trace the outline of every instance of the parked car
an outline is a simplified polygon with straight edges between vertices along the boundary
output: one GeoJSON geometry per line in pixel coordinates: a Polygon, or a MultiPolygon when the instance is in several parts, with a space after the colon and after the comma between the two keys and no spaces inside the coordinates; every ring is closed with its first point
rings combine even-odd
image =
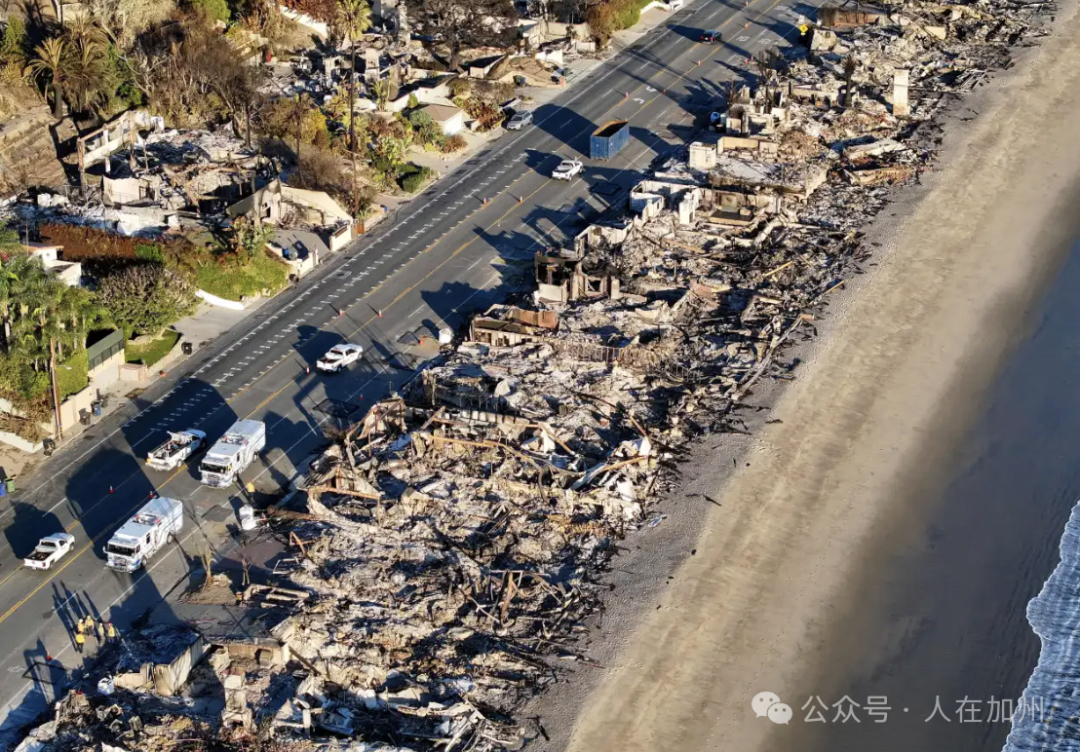
{"type": "Polygon", "coordinates": [[[569,181],[582,172],[583,168],[582,162],[578,160],[563,160],[555,169],[552,174],[552,178],[556,179],[569,181]]]}
{"type": "Polygon", "coordinates": [[[333,346],[316,364],[318,370],[325,373],[336,373],[346,368],[360,358],[363,352],[362,346],[356,344],[344,343],[333,346]]]}
{"type": "Polygon", "coordinates": [[[507,122],[505,126],[506,130],[519,130],[533,122],[533,111],[516,111],[513,115],[507,122]]]}
{"type": "Polygon", "coordinates": [[[704,31],[700,38],[700,42],[705,44],[722,43],[722,34],[717,31],[704,31]]]}
{"type": "Polygon", "coordinates": [[[74,536],[68,533],[57,533],[42,538],[34,550],[24,560],[24,566],[29,568],[48,570],[72,549],[74,542],[74,536]]]}

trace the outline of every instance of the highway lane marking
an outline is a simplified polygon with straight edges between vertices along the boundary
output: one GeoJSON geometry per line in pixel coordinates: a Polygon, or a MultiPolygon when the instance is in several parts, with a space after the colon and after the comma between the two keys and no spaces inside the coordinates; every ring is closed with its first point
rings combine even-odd
{"type": "MultiPolygon", "coordinates": [[[[164,401],[175,391],[176,387],[175,387],[161,397],[138,414],[133,419],[111,433],[104,439],[88,449],[61,470],[61,473],[65,471],[88,454],[96,449],[110,439],[124,427],[129,425],[136,419],[141,417],[146,413],[155,408],[159,403],[164,401]]],[[[319,286],[325,283],[331,277],[324,277],[313,285],[312,287],[300,293],[299,296],[284,306],[282,311],[292,307],[301,299],[310,295],[319,286]]],[[[211,361],[211,363],[216,363],[226,355],[234,350],[239,344],[247,339],[251,336],[250,332],[247,336],[233,343],[233,344],[211,361]]],[[[622,66],[609,66],[606,72],[593,82],[592,87],[615,71],[623,70],[622,66]]],[[[501,154],[507,151],[522,138],[528,133],[524,132],[513,141],[502,148],[497,154],[501,154]]],[[[477,165],[469,174],[473,174],[489,164],[493,160],[489,159],[480,161],[477,165]]],[[[416,285],[412,285],[404,291],[390,303],[390,307],[402,297],[415,289],[416,285]]],[[[450,258],[452,258],[474,242],[478,238],[473,238],[464,245],[455,250],[450,258]]],[[[370,290],[361,298],[357,302],[367,298],[382,287],[382,282],[370,290]]],[[[227,404],[237,397],[245,392],[249,385],[245,385],[245,387],[231,395],[229,400],[224,404],[227,404]]],[[[647,49],[665,34],[673,31],[669,28],[664,30],[664,33],[657,37],[651,42],[643,47],[642,51],[647,49]]],[[[766,13],[778,4],[781,0],[775,0],[775,2],[766,10],[759,13],[757,18],[760,19],[766,13]]],[[[376,317],[371,317],[351,334],[351,336],[369,324],[376,317]]],[[[444,262],[427,274],[421,281],[422,282],[429,278],[433,273],[443,266],[447,262],[444,262]]],[[[735,13],[720,25],[722,27],[732,22],[739,13],[735,13]]],[[[670,72],[661,68],[656,70],[648,80],[650,81],[662,72],[670,72]]],[[[530,197],[547,185],[550,181],[550,179],[541,184],[541,186],[531,193],[526,198],[530,197]]],[[[495,226],[514,209],[511,209],[492,225],[488,229],[495,226]]],[[[426,253],[432,249],[439,241],[436,242],[424,249],[421,253],[426,253]]],[[[148,436],[131,445],[133,448],[149,438],[148,436]]],[[[529,173],[525,173],[510,184],[510,186],[515,184],[529,173]]],[[[223,378],[214,382],[215,386],[219,386],[227,379],[223,378]]],[[[633,114],[637,115],[646,106],[656,99],[655,98],[644,105],[638,111],[633,114]]],[[[582,90],[581,96],[577,97],[574,101],[578,101],[588,93],[582,90]]],[[[282,362],[290,353],[283,354],[277,363],[282,362]]],[[[455,229],[468,220],[468,216],[455,226],[455,229]]],[[[684,75],[675,74],[678,79],[686,80],[684,75]]],[[[412,218],[421,212],[419,210],[408,216],[412,218]]],[[[605,113],[609,112],[619,105],[616,104],[609,108],[605,113]]],[[[372,247],[370,246],[361,251],[361,253],[367,252],[372,247]]],[[[538,125],[554,116],[553,115],[539,122],[538,125]]],[[[474,189],[469,195],[475,195],[478,191],[474,189]]],[[[404,226],[405,225],[397,225],[392,231],[404,226]]],[[[527,156],[528,151],[522,153],[523,158],[527,156]]],[[[687,72],[689,73],[696,66],[692,66],[687,72]]],[[[235,373],[236,369],[231,369],[230,374],[235,373]]],[[[440,237],[440,241],[446,235],[449,231],[440,237]]],[[[653,91],[657,91],[651,87],[646,87],[653,91]]],[[[455,206],[458,206],[463,202],[459,201],[455,206]]],[[[219,410],[226,405],[222,405],[217,409],[219,410]]],[[[217,410],[210,413],[212,416],[217,410]]],[[[124,483],[131,478],[123,480],[124,483]]],[[[368,270],[373,269],[369,265],[368,270]]],[[[0,618],[1,624],[4,618],[0,618]]],[[[440,195],[447,195],[445,192],[440,195]]],[[[307,340],[301,340],[302,343],[307,340]]],[[[696,46],[689,48],[694,49],[696,46]]]]}
{"type": "MultiPolygon", "coordinates": [[[[1,616],[0,617],[0,624],[5,620],[28,600],[59,574],[64,569],[82,555],[87,550],[92,547],[97,538],[95,538],[67,561],[63,566],[58,569],[46,580],[39,584],[37,588],[1,616]]],[[[290,451],[303,440],[307,438],[306,432],[303,437],[292,445],[278,459],[273,461],[261,472],[253,478],[250,482],[257,480],[277,464],[280,460],[288,458],[288,451],[290,451]]],[[[202,530],[201,526],[195,525],[192,530],[167,551],[171,553],[181,549],[181,545],[197,532],[202,530]]],[[[385,366],[380,366],[380,370],[377,375],[372,377],[357,390],[349,395],[348,399],[352,399],[356,395],[382,375],[386,373],[385,366]]],[[[139,583],[135,581],[109,604],[108,611],[114,607],[134,589],[139,583]]],[[[149,577],[155,569],[167,560],[168,556],[166,555],[161,557],[150,566],[144,568],[145,576],[149,577]]],[[[72,648],[69,642],[53,657],[58,658],[72,648]]],[[[216,508],[228,503],[229,499],[218,501],[212,508],[216,508]]],[[[28,688],[34,686],[32,681],[24,685],[23,693],[28,688]]],[[[19,570],[15,570],[10,576],[0,583],[1,585],[13,576],[19,570]]],[[[326,416],[319,422],[318,426],[330,418],[330,416],[326,416]]],[[[198,488],[189,495],[189,499],[202,488],[198,488]]],[[[15,699],[4,705],[4,709],[7,709],[15,699]]],[[[66,600],[69,600],[78,593],[74,593],[66,600]]],[[[164,596],[160,599],[164,601],[164,596]]]]}
{"type": "MultiPolygon", "coordinates": [[[[2,615],[0,615],[0,623],[2,623],[12,614],[16,611],[38,592],[47,584],[53,580],[57,576],[68,566],[74,561],[76,560],[98,540],[104,535],[104,531],[103,533],[93,539],[85,546],[74,556],[69,559],[65,564],[51,574],[48,579],[39,584],[31,593],[26,596],[18,603],[13,606],[6,612],[2,615]]],[[[436,271],[447,263],[453,258],[470,245],[478,238],[473,238],[473,239],[464,244],[454,251],[448,259],[431,271],[419,282],[411,286],[395,297],[387,307],[393,306],[395,304],[407,294],[417,287],[420,284],[427,279],[436,271]]],[[[249,417],[256,412],[269,401],[271,400],[287,388],[295,382],[290,381],[290,382],[285,384],[284,386],[261,403],[256,409],[249,413],[249,417]]],[[[175,391],[176,387],[172,389],[137,415],[136,418],[140,417],[154,407],[159,401],[163,401],[175,391]]],[[[133,583],[130,587],[115,600],[113,602],[110,606],[110,608],[120,601],[124,597],[136,586],[133,583]]],[[[356,328],[350,336],[358,332],[362,329],[366,328],[376,317],[372,316],[365,322],[361,326],[356,328]]],[[[535,190],[525,198],[530,198],[545,187],[551,182],[549,178],[543,183],[535,190]]],[[[513,207],[506,211],[496,222],[489,226],[489,229],[499,223],[517,207],[513,207]]],[[[106,440],[104,440],[85,452],[78,458],[74,461],[64,468],[65,470],[80,459],[98,446],[106,440]]],[[[186,468],[182,467],[163,483],[159,488],[162,488],[166,485],[181,472],[186,468]]],[[[274,462],[256,476],[256,480],[264,474],[282,458],[274,461],[274,462]]],[[[164,561],[164,558],[154,563],[154,565],[146,570],[147,574],[156,569],[158,565],[164,561]]],[[[454,309],[455,313],[462,305],[481,291],[482,290],[477,290],[464,301],[458,307],[454,309]]],[[[382,283],[381,283],[375,287],[364,296],[365,298],[369,296],[376,291],[382,287],[382,283]]],[[[649,149],[648,148],[640,154],[631,164],[631,166],[637,162],[641,157],[648,153],[649,149]]],[[[0,581],[0,587],[12,577],[18,570],[16,570],[6,578],[2,581],[0,581]]],[[[299,442],[307,438],[307,433],[305,433],[304,437],[293,444],[289,449],[290,450],[296,446],[299,442]]],[[[639,113],[645,107],[653,101],[655,101],[655,97],[654,99],[642,106],[635,114],[635,115],[639,113]]],[[[234,343],[231,347],[226,350],[225,353],[231,352],[239,343],[234,343]]],[[[233,398],[234,398],[244,391],[248,385],[245,385],[245,388],[236,393],[234,393],[233,398]]],[[[329,416],[320,420],[316,425],[321,425],[327,420],[329,416]]],[[[430,246],[421,253],[425,253],[433,247],[439,242],[437,240],[436,243],[430,246]]],[[[285,359],[290,353],[286,353],[279,359],[278,363],[285,359]]],[[[611,68],[606,75],[608,75],[615,70],[618,70],[618,68],[611,68]]],[[[53,509],[63,503],[64,499],[63,499],[55,505],[54,505],[53,509]]],[[[185,542],[195,531],[194,530],[187,536],[184,537],[185,542]]],[[[473,265],[469,267],[470,269],[483,259],[478,259],[473,265]]],[[[211,413],[211,415],[219,410],[226,405],[222,405],[216,410],[211,413]]],[[[378,377],[374,377],[366,383],[368,384],[375,380],[378,377]]],[[[778,4],[780,0],[776,0],[770,8],[778,4]]],[[[197,489],[192,493],[192,497],[196,493],[202,489],[197,489]]],[[[73,526],[79,523],[79,518],[71,525],[73,526]]],[[[569,215],[563,220],[565,221],[574,215],[569,215]]],[[[656,138],[653,142],[654,145],[657,141],[662,139],[656,138]]],[[[619,171],[620,173],[626,171],[629,167],[619,171]]],[[[116,430],[110,434],[109,438],[117,432],[116,430]]],[[[734,19],[729,18],[724,25],[734,19]]],[[[105,529],[107,531],[112,527],[111,525],[105,529]]],[[[684,76],[677,76],[679,78],[683,80],[684,76]]],[[[519,178],[513,182],[515,183],[522,178],[519,177],[519,178]]],[[[304,297],[308,293],[305,293],[299,297],[304,297]]],[[[558,227],[563,223],[561,222],[555,226],[558,227]]],[[[262,373],[267,373],[270,369],[268,369],[262,373]]],[[[287,451],[283,456],[287,458],[287,451]]],[[[220,502],[215,506],[220,506],[222,502],[220,502]]],[[[418,254],[412,258],[417,258],[419,254],[418,254]]],[[[126,483],[130,478],[124,480],[126,483]]],[[[174,550],[178,547],[174,547],[174,548],[170,550],[174,550]]],[[[765,13],[761,13],[759,16],[763,15],[765,13]]],[[[360,388],[362,389],[357,391],[362,391],[363,387],[360,388]]],[[[243,339],[246,340],[247,336],[243,339]]],[[[658,74],[661,71],[657,71],[658,74]]],[[[460,222],[457,226],[460,226],[460,222]]],[[[249,382],[249,386],[252,382],[249,382]]],[[[309,432],[311,429],[309,426],[309,432]]],[[[656,74],[654,72],[654,77],[656,74]]],[[[505,147],[504,149],[510,147],[505,147]]],[[[219,358],[223,356],[218,356],[219,358]]]]}
{"type": "MultiPolygon", "coordinates": [[[[66,562],[58,568],[49,570],[49,576],[43,580],[26,596],[0,616],[0,625],[43,588],[51,582],[84,553],[95,545],[95,543],[106,535],[111,533],[117,524],[130,517],[130,512],[126,512],[103,528],[102,532],[90,539],[88,543],[75,554],[70,556],[66,562]]],[[[184,471],[187,466],[182,466],[157,488],[163,488],[184,471]]],[[[65,530],[69,532],[81,520],[77,519],[65,530]]],[[[16,573],[14,572],[2,582],[5,582],[16,573]]]]}

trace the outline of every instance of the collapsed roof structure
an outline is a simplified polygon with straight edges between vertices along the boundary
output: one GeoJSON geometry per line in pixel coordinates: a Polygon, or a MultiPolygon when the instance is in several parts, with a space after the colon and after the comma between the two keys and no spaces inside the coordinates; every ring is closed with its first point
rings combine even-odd
{"type": "MultiPolygon", "coordinates": [[[[623,537],[663,521],[659,500],[678,485],[680,460],[703,433],[745,430],[738,409],[763,379],[791,380],[798,361],[786,355],[789,345],[812,337],[834,291],[869,257],[860,228],[885,205],[892,187],[926,170],[941,137],[933,118],[950,95],[979,81],[979,72],[1007,63],[1009,45],[1040,34],[1034,10],[1012,5],[994,15],[980,7],[907,1],[879,14],[824,10],[807,58],[793,60],[777,78],[731,100],[773,120],[769,129],[743,128],[746,118],[716,118],[736,130],[704,136],[658,167],[630,196],[628,213],[588,227],[571,246],[537,253],[533,295],[494,306],[472,320],[462,343],[448,348],[401,392],[378,403],[311,464],[292,506],[265,510],[269,532],[289,548],[291,564],[266,585],[251,585],[243,595],[251,607],[278,614],[257,643],[214,638],[205,664],[217,679],[223,731],[192,710],[155,723],[187,724],[185,733],[231,745],[255,735],[285,743],[352,738],[352,750],[499,750],[543,734],[536,721],[521,717],[524,702],[556,681],[564,662],[588,663],[588,634],[601,620],[606,572],[623,537]],[[859,71],[841,86],[841,56],[856,51],[859,71]]],[[[110,731],[113,698],[69,700],[85,704],[39,736],[42,752],[66,750],[76,732],[131,749],[153,746],[110,731]]]]}

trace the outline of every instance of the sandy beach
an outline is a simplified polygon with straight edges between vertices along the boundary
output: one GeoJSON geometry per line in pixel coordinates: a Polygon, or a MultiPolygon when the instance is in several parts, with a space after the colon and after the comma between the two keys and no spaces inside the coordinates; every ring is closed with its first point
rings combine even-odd
{"type": "MultiPolygon", "coordinates": [[[[962,691],[956,675],[972,669],[985,625],[968,629],[983,594],[924,567],[917,582],[907,576],[938,547],[936,520],[948,512],[946,489],[965,460],[962,448],[1002,367],[1033,327],[1031,311],[1061,269],[1078,229],[1080,147],[1074,128],[1080,117],[1080,20],[1072,7],[1059,13],[1055,33],[1036,48],[1020,51],[1016,65],[970,97],[953,113],[936,171],[902,192],[870,230],[868,241],[877,245],[872,268],[836,296],[819,340],[806,350],[794,384],[759,388],[750,403],[775,406],[750,439],[726,436],[702,446],[664,526],[631,542],[612,579],[614,592],[591,654],[598,667],[581,668],[535,706],[555,748],[592,752],[670,749],[743,751],[804,749],[998,749],[1008,726],[934,736],[924,720],[938,695],[962,691]],[[803,704],[815,696],[830,705],[846,695],[859,702],[887,690],[904,693],[892,701],[894,719],[910,704],[907,727],[869,726],[864,712],[858,732],[805,724],[803,704]],[[934,650],[920,649],[922,636],[942,626],[901,603],[913,590],[938,587],[936,596],[952,634],[936,633],[934,650]],[[754,716],[750,700],[760,691],[774,692],[794,710],[787,727],[754,716]],[[927,665],[904,665],[912,654],[927,665]]],[[[1024,623],[1023,606],[1055,564],[1056,549],[1033,558],[1031,580],[1011,587],[1009,637],[1023,653],[1009,674],[976,668],[968,678],[989,695],[1019,694],[1038,654],[1038,642],[1024,623]]],[[[938,565],[944,568],[992,566],[1009,524],[995,538],[963,540],[938,565]]],[[[1074,498],[1057,500],[1035,535],[1056,542],[1074,498]]],[[[956,528],[970,529],[962,515],[953,515],[956,528]]],[[[1017,510],[996,507],[986,512],[1007,516],[1017,510]]]]}

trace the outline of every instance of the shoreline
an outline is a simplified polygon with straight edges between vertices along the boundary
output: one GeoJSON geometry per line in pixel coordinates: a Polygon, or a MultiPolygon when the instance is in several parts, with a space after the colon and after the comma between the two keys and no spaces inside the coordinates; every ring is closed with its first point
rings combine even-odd
{"type": "Polygon", "coordinates": [[[754,405],[776,405],[770,413],[754,417],[751,437],[724,435],[708,441],[682,471],[695,473],[661,510],[671,515],[660,528],[631,540],[609,580],[615,588],[590,656],[607,669],[581,668],[532,706],[551,738],[548,749],[629,750],[679,746],[733,750],[784,749],[806,741],[799,708],[806,695],[841,686],[853,666],[841,667],[854,639],[865,650],[903,641],[908,625],[871,639],[873,609],[855,599],[875,589],[872,572],[890,553],[925,543],[921,515],[944,483],[949,460],[981,408],[997,373],[1028,330],[1030,308],[1060,269],[1078,224],[1058,210],[1080,196],[1080,152],[1065,132],[1073,111],[1080,115],[1080,53],[1068,53],[1068,40],[1079,25],[1074,4],[1059,13],[1051,34],[1034,47],[1015,51],[1016,65],[946,111],[944,155],[922,184],[903,188],[868,228],[867,242],[880,243],[867,274],[857,278],[833,301],[819,341],[791,353],[805,359],[796,382],[781,390],[776,382],[758,387],[754,405]],[[749,700],[765,689],[787,697],[797,716],[786,729],[753,717],[749,700]],[[982,112],[969,127],[954,117],[957,110],[982,112]],[[767,416],[784,422],[761,426],[767,416]],[[738,473],[726,463],[738,456],[738,473]]]}

